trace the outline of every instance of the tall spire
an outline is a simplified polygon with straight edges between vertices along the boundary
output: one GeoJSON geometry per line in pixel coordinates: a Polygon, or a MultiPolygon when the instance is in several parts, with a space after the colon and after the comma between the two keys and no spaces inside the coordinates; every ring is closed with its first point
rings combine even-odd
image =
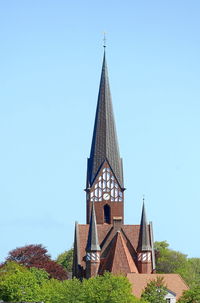
{"type": "Polygon", "coordinates": [[[138,247],[138,251],[147,251],[151,250],[150,240],[149,233],[149,227],[147,221],[145,206],[144,202],[144,198],[143,197],[143,202],[142,213],[140,227],[139,240],[138,247]]]}
{"type": "Polygon", "coordinates": [[[100,84],[98,98],[94,128],[91,148],[90,157],[88,161],[88,175],[87,177],[88,185],[91,186],[95,178],[98,171],[105,160],[107,160],[121,187],[123,187],[123,180],[122,165],[120,157],[117,137],[114,118],[109,82],[107,67],[105,49],[104,47],[104,53],[100,84]]]}
{"type": "Polygon", "coordinates": [[[92,206],[91,215],[89,228],[87,244],[86,249],[87,252],[98,251],[100,251],[101,250],[99,245],[97,229],[96,218],[95,210],[94,206],[94,202],[93,201],[92,206]]]}

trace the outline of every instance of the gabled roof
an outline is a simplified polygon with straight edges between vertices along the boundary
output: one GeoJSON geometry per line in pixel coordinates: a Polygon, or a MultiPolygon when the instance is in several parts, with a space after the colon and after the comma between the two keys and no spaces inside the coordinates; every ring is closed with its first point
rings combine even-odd
{"type": "Polygon", "coordinates": [[[147,222],[145,207],[144,202],[143,203],[142,213],[140,227],[139,241],[137,250],[140,251],[151,251],[150,239],[149,234],[149,226],[147,222]]]}
{"type": "Polygon", "coordinates": [[[101,270],[102,272],[106,271],[110,271],[114,274],[125,274],[129,272],[132,273],[138,273],[138,272],[137,268],[129,251],[126,245],[121,232],[119,230],[114,237],[110,244],[108,256],[106,257],[106,261],[104,262],[102,267],[101,270]]]}
{"type": "MultiPolygon", "coordinates": [[[[101,255],[107,255],[106,251],[109,244],[115,236],[116,232],[113,227],[113,225],[107,224],[97,224],[97,226],[98,238],[101,249],[101,255]]],[[[78,224],[78,244],[77,244],[79,251],[80,259],[79,263],[84,269],[85,267],[85,263],[84,258],[86,254],[85,248],[86,248],[88,237],[89,228],[89,224],[78,224]]],[[[123,225],[122,229],[122,233],[124,233],[129,240],[132,246],[134,251],[136,251],[138,243],[139,233],[139,225],[123,225]]],[[[135,253],[129,249],[132,255],[135,253]]],[[[127,242],[127,247],[129,246],[127,242]]],[[[134,258],[135,256],[136,258],[136,252],[135,254],[134,258]]]]}
{"type": "Polygon", "coordinates": [[[123,180],[122,165],[120,157],[117,136],[114,117],[110,90],[106,59],[104,51],[103,65],[102,68],[98,99],[94,128],[91,148],[90,157],[88,160],[88,167],[87,180],[88,186],[91,186],[94,180],[99,169],[104,161],[107,160],[111,167],[121,187],[123,187],[123,180]]]}
{"type": "Polygon", "coordinates": [[[188,286],[178,274],[135,274],[129,273],[128,272],[127,277],[132,285],[133,294],[137,297],[140,298],[142,293],[149,282],[153,280],[157,279],[157,277],[163,277],[164,279],[163,281],[168,290],[176,294],[176,299],[178,300],[181,296],[183,292],[183,291],[188,290],[188,286]]]}
{"type": "Polygon", "coordinates": [[[99,251],[101,250],[99,244],[97,229],[96,218],[94,203],[93,201],[92,206],[91,215],[90,220],[88,236],[87,244],[86,249],[87,252],[95,251],[99,251]]]}

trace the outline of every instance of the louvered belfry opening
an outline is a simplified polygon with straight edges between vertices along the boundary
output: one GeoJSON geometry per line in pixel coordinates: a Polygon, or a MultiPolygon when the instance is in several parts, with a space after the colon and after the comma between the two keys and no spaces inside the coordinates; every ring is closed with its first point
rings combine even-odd
{"type": "Polygon", "coordinates": [[[110,206],[107,204],[104,206],[104,223],[110,224],[110,220],[111,214],[110,206]]]}

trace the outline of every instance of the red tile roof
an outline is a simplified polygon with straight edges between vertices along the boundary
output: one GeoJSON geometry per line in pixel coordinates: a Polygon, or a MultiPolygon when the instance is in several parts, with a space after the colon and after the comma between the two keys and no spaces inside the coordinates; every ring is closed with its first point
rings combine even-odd
{"type": "MultiPolygon", "coordinates": [[[[97,224],[98,236],[99,242],[102,249],[101,252],[102,261],[101,262],[101,269],[104,268],[113,272],[117,273],[124,272],[122,273],[133,272],[137,272],[137,268],[134,261],[136,254],[135,252],[138,244],[139,230],[140,225],[122,225],[120,229],[117,226],[117,230],[113,225],[101,224],[97,224]],[[115,238],[118,229],[122,232],[115,238]],[[113,258],[115,260],[113,263],[113,258]],[[106,257],[106,260],[103,258],[106,257]],[[112,270],[109,269],[112,267],[112,270]]],[[[80,256],[81,265],[85,269],[85,265],[84,258],[86,253],[85,250],[87,242],[89,224],[78,224],[78,229],[79,239],[78,248],[80,256]]]]}
{"type": "Polygon", "coordinates": [[[108,254],[105,260],[102,260],[102,266],[99,273],[103,273],[105,271],[109,271],[113,273],[114,274],[127,274],[128,272],[132,272],[136,273],[138,272],[137,268],[129,251],[126,245],[121,232],[118,231],[115,235],[112,241],[111,241],[108,254]]]}
{"type": "Polygon", "coordinates": [[[127,277],[132,285],[133,293],[136,297],[140,298],[142,293],[149,282],[156,279],[158,277],[163,277],[164,279],[164,284],[166,285],[167,289],[175,293],[176,297],[177,301],[182,294],[184,290],[188,290],[188,287],[181,277],[177,274],[137,274],[129,273],[128,272],[127,277]]]}

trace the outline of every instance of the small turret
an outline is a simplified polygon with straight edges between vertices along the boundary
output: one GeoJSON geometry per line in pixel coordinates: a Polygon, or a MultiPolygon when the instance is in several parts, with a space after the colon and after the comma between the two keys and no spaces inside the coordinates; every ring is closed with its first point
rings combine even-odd
{"type": "Polygon", "coordinates": [[[100,263],[100,253],[101,249],[99,245],[97,229],[96,218],[94,203],[93,201],[92,206],[91,215],[90,220],[88,236],[87,244],[86,249],[86,278],[88,278],[96,276],[98,273],[98,271],[100,263]]]}
{"type": "Polygon", "coordinates": [[[149,224],[147,223],[147,219],[146,214],[144,200],[143,201],[142,215],[141,218],[140,229],[138,245],[137,249],[138,267],[139,272],[142,273],[152,273],[152,248],[150,242],[150,235],[149,224]]]}

